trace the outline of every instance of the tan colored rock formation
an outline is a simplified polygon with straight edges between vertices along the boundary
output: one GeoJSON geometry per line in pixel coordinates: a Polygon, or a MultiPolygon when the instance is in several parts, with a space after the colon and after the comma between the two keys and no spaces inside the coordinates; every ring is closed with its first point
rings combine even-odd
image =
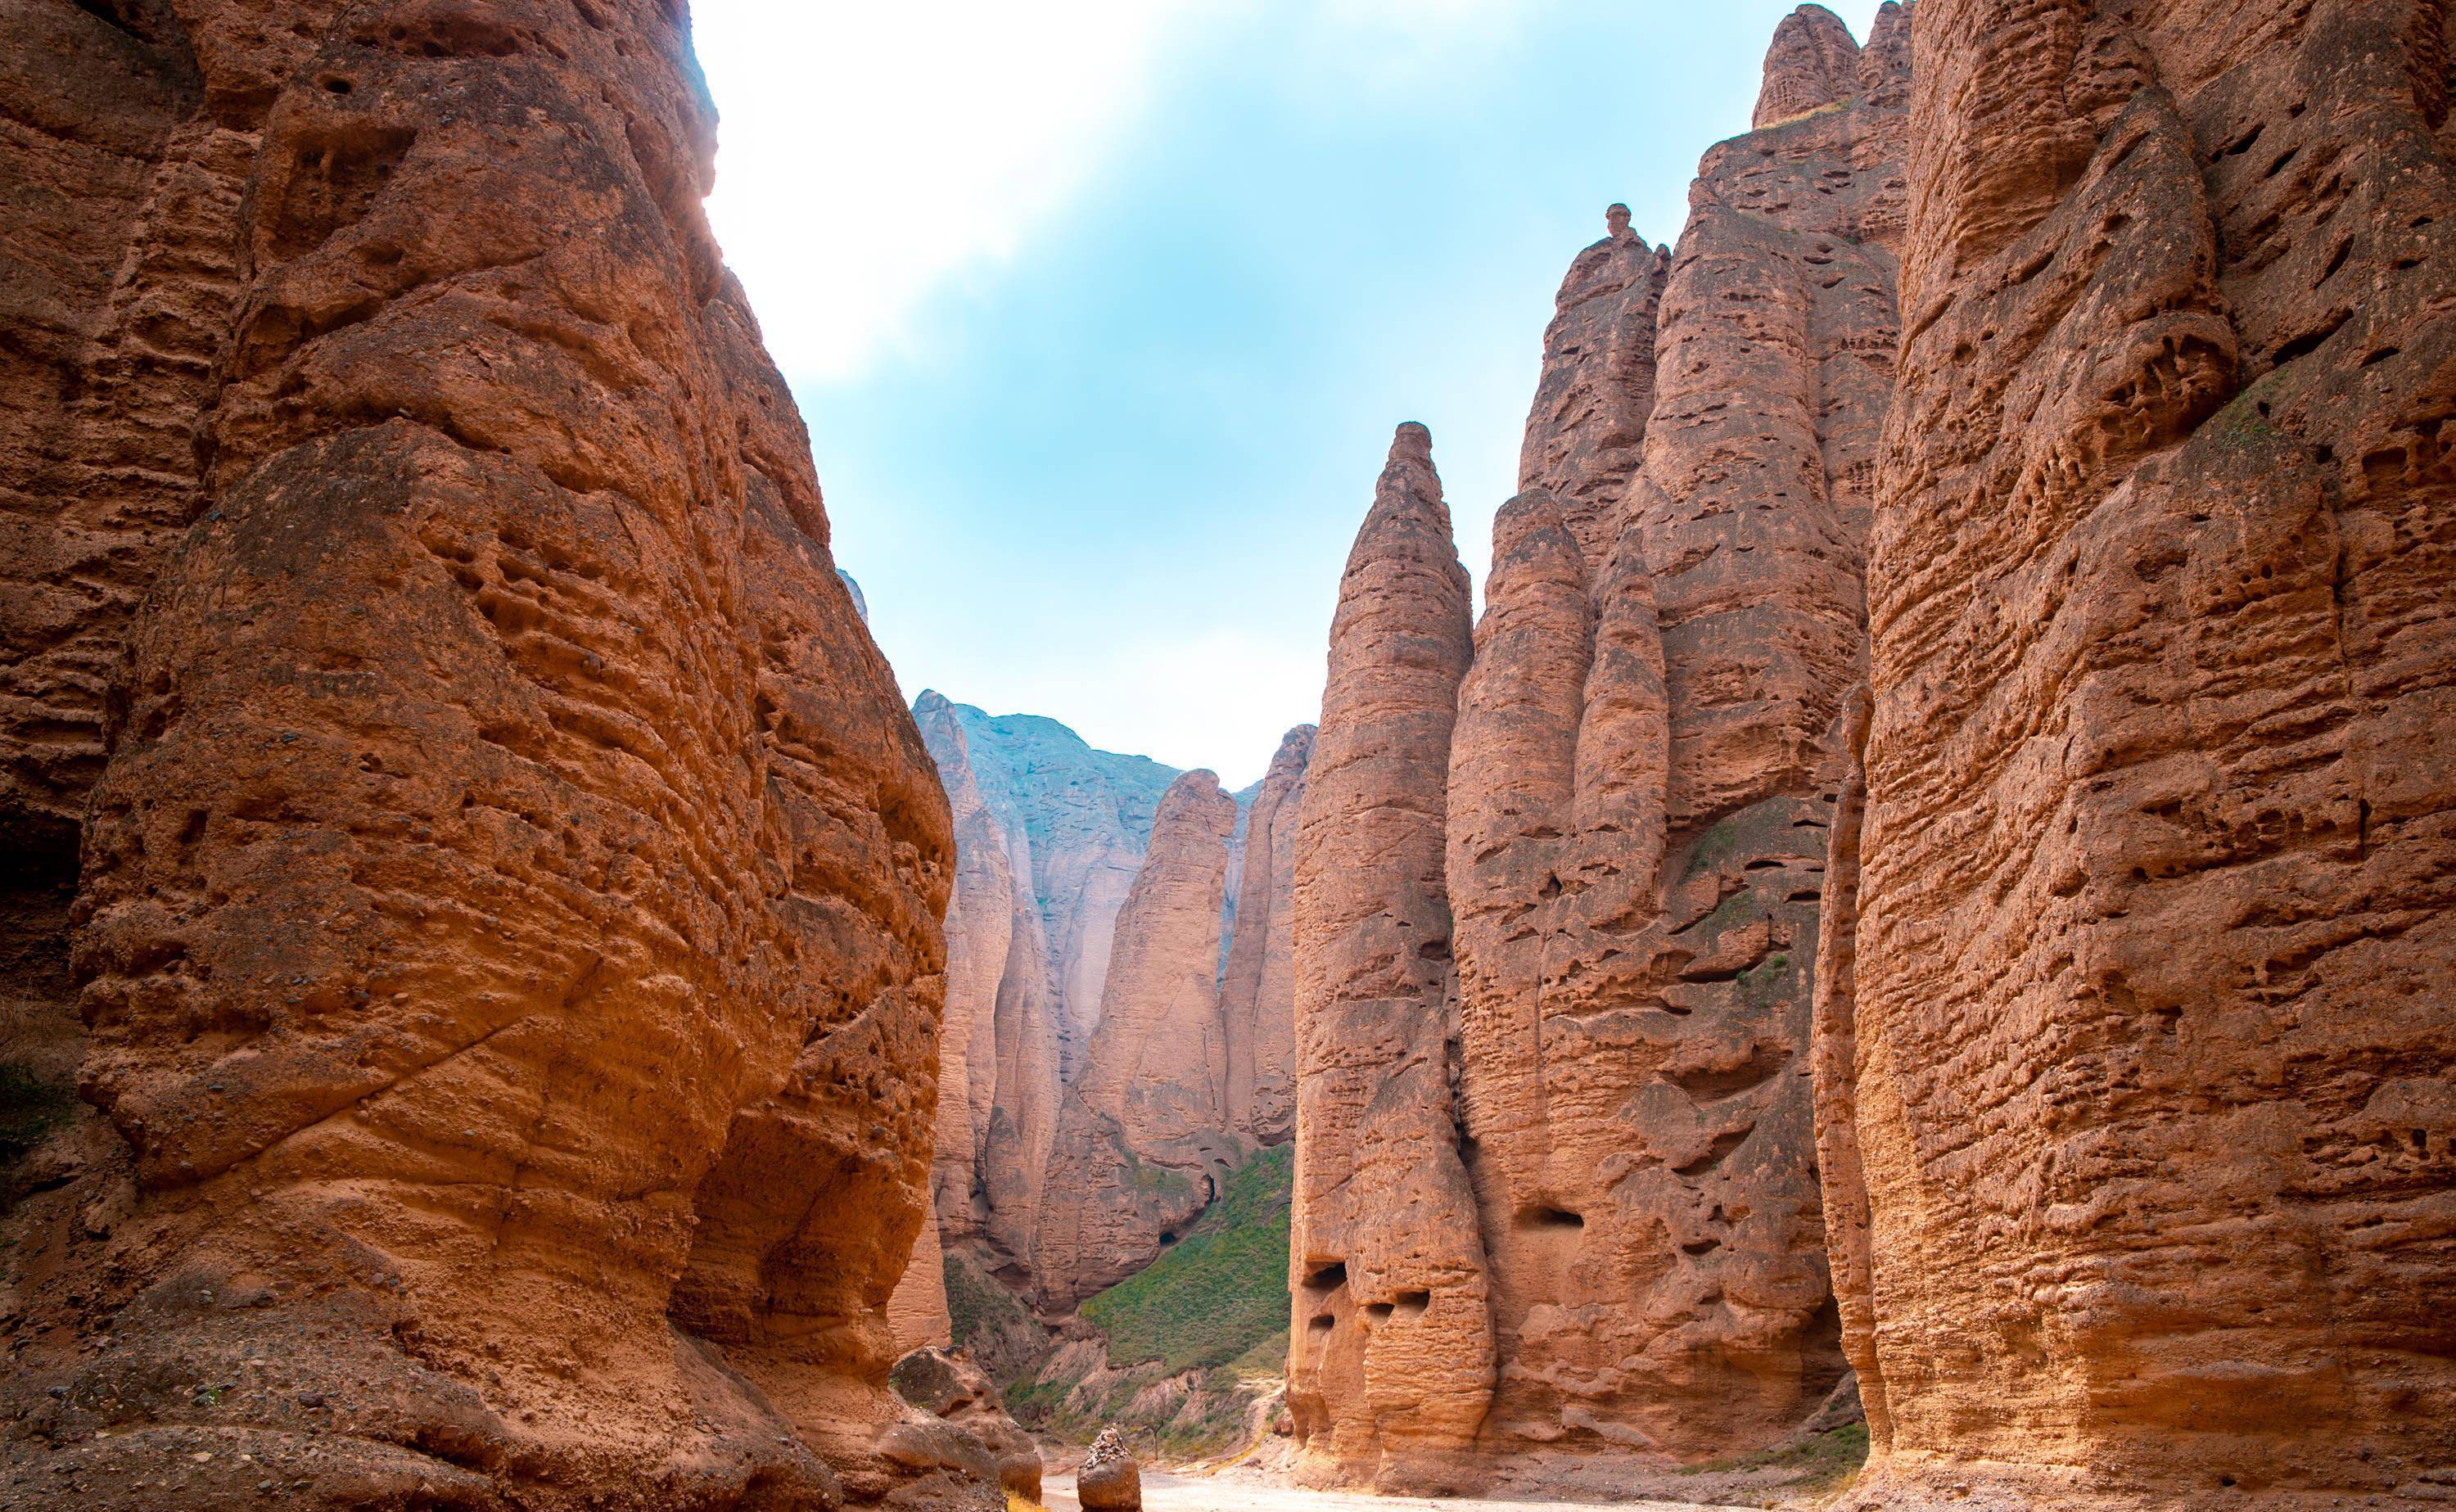
{"type": "Polygon", "coordinates": [[[1495,1366],[1484,1250],[1455,1134],[1446,1001],[1452,977],[1450,915],[1443,882],[1443,793],[1460,682],[1469,663],[1468,578],[1458,561],[1424,427],[1401,425],[1342,578],[1320,724],[1300,814],[1294,888],[1300,1131],[1291,1238],[1293,1310],[1288,1400],[1308,1474],[1320,1480],[1367,1474],[1387,1489],[1442,1487],[1472,1478],[1463,1460],[1491,1401],[1495,1366]]]}
{"type": "Polygon", "coordinates": [[[1117,1428],[1110,1426],[1100,1432],[1077,1474],[1077,1500],[1086,1512],[1141,1512],[1139,1467],[1117,1428]]]}
{"type": "Polygon", "coordinates": [[[676,8],[411,0],[358,6],[28,2],[5,19],[6,177],[6,220],[10,380],[0,394],[0,486],[8,489],[0,822],[76,886],[68,926],[10,894],[10,937],[33,941],[49,1003],[78,993],[84,1095],[103,1114],[45,1149],[47,1185],[12,1214],[0,1502],[110,1507],[414,1504],[636,1507],[974,1495],[960,1466],[896,1458],[886,1307],[925,1205],[951,832],[928,758],[830,562],[806,434],[700,215],[714,128],[676,8]]]}
{"type": "Polygon", "coordinates": [[[1028,1265],[1034,1212],[1057,1114],[1059,1036],[1041,911],[1032,890],[1032,855],[1027,826],[993,811],[974,770],[971,744],[954,706],[935,692],[924,692],[913,707],[954,811],[957,867],[948,915],[948,1004],[942,1039],[942,1086],[933,1154],[933,1202],[943,1239],[981,1238],[1021,1276],[1028,1265]]]}
{"type": "Polygon", "coordinates": [[[2456,215],[2445,5],[2149,3],[2120,8],[1931,0],[1920,10],[1901,394],[1889,426],[1870,574],[1873,700],[1858,853],[1854,982],[1833,981],[1821,1016],[1850,1040],[1821,1090],[1827,1175],[1869,1226],[1845,1318],[1877,1446],[1863,1505],[2205,1506],[2440,1504],[2456,1462],[2456,1021],[2447,1005],[2456,948],[2448,815],[2456,761],[2456,484],[2446,436],[2456,408],[2456,215]]]}
{"type": "Polygon", "coordinates": [[[1005,1410],[994,1386],[966,1352],[935,1347],[915,1348],[897,1361],[890,1379],[903,1400],[965,1430],[980,1442],[996,1461],[998,1481],[1006,1490],[1026,1501],[1037,1502],[1042,1495],[1042,1461],[1034,1440],[1005,1410]]]}
{"type": "Polygon", "coordinates": [[[908,1351],[924,1347],[947,1347],[952,1343],[952,1323],[944,1271],[945,1261],[939,1219],[933,1208],[926,1212],[903,1270],[886,1307],[890,1334],[896,1347],[908,1351]]]}
{"type": "Polygon", "coordinates": [[[1228,842],[1237,807],[1210,771],[1197,770],[1176,779],[1156,809],[1147,858],[1120,912],[1099,1018],[1082,1072],[1065,1093],[1036,1229],[1034,1290],[1044,1308],[1060,1311],[1148,1264],[1216,1195],[1246,1148],[1228,1129],[1225,1103],[1228,1048],[1217,977],[1228,842]]]}
{"type": "Polygon", "coordinates": [[[1223,1107],[1228,1126],[1264,1144],[1281,1144],[1293,1135],[1296,1075],[1292,897],[1299,820],[1317,729],[1308,724],[1290,730],[1282,741],[1255,797],[1245,822],[1231,944],[1222,970],[1220,1011],[1227,1040],[1227,1078],[1223,1107]]]}
{"type": "MultiPolygon", "coordinates": [[[[1628,235],[1620,207],[1565,281],[1526,435],[1521,494],[1499,512],[1484,615],[1456,701],[1446,770],[1425,790],[1418,773],[1385,777],[1378,802],[1407,811],[1437,791],[1446,906],[1456,918],[1456,1068],[1390,1073],[1339,1097],[1437,1110],[1443,1146],[1454,1118],[1473,1195],[1478,1294],[1492,1332],[1488,1402],[1444,1448],[1464,1476],[1536,1453],[1662,1452],[1691,1460],[1774,1443],[1810,1418],[1846,1374],[1823,1250],[1810,1074],[1811,1009],[1826,834],[1843,764],[1831,731],[1862,669],[1861,571],[1873,459],[1894,342],[1893,243],[1902,222],[1905,14],[1886,7],[1868,59],[1822,10],[1789,20],[1769,65],[1769,97],[1816,85],[1811,104],[1705,155],[1688,223],[1668,264],[1628,235]]],[[[1385,1451],[1316,1402],[1359,1396],[1340,1306],[1320,1304],[1300,1278],[1292,1401],[1316,1461],[1345,1478],[1387,1478],[1385,1451]]],[[[1307,1192],[1373,1213],[1377,1175],[1360,1140],[1311,1115],[1300,1124],[1300,1233],[1307,1192]]],[[[1325,952],[1341,939],[1304,912],[1321,904],[1300,886],[1300,937],[1325,952]]],[[[1348,1260],[1341,1245],[1304,1237],[1306,1264],[1348,1260]]],[[[1328,778],[1329,705],[1315,794],[1328,778]]]]}
{"type": "Polygon", "coordinates": [[[1177,772],[1145,759],[1095,750],[1056,721],[1023,715],[994,716],[925,691],[914,711],[956,813],[958,868],[948,918],[950,982],[948,1024],[949,1084],[964,1091],[941,1105],[933,1182],[943,1238],[1018,1291],[1031,1287],[1041,1196],[1056,1133],[1068,1060],[1082,1060],[1074,1036],[1095,1027],[1119,910],[1143,860],[1158,799],[1177,772]],[[1088,984],[1092,998],[1077,1008],[1066,1006],[1088,984]]]}
{"type": "MultiPolygon", "coordinates": [[[[1238,799],[1200,804],[1200,880],[1188,890],[1183,835],[1164,859],[1149,848],[1169,767],[1092,749],[1055,722],[1025,716],[993,717],[926,692],[914,706],[956,814],[958,871],[948,925],[951,987],[942,1073],[952,1093],[941,1102],[934,1182],[943,1237],[1011,1286],[1058,1309],[1143,1265],[1213,1198],[1223,1175],[1258,1145],[1286,1140],[1293,1115],[1293,988],[1287,899],[1311,725],[1289,732],[1265,779],[1238,799]],[[1131,1016],[1098,1056],[1087,1046],[1072,1086],[1059,1091],[1057,981],[1069,973],[1047,946],[1052,919],[1074,917],[1107,868],[1128,853],[1136,859],[1135,882],[1156,894],[1129,928],[1121,911],[1100,942],[1102,991],[1121,994],[1131,1016]],[[1184,1055],[1142,1042],[1158,1026],[1200,1050],[1184,1055]],[[1207,830],[1218,811],[1236,818],[1225,841],[1207,830]],[[1121,972],[1111,942],[1136,942],[1121,972]],[[1057,1224],[1046,1246],[1038,1230],[1045,1216],[1057,1224]],[[1042,1203],[1054,1172],[1062,1195],[1042,1203]],[[1193,916],[1210,896],[1208,924],[1193,916]]],[[[920,1282],[907,1278],[914,1306],[927,1308],[920,1282]]]]}

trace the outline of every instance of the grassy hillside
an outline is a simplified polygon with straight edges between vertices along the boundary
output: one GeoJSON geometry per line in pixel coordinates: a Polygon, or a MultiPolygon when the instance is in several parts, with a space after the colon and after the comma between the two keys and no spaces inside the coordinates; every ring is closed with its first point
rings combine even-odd
{"type": "Polygon", "coordinates": [[[1181,1239],[1137,1275],[1085,1300],[1079,1312],[1107,1334],[1110,1364],[1115,1369],[1156,1359],[1171,1374],[1202,1366],[1228,1365],[1287,1329],[1289,1315],[1287,1286],[1293,1150],[1289,1145],[1263,1150],[1232,1176],[1224,1194],[1181,1239]]]}

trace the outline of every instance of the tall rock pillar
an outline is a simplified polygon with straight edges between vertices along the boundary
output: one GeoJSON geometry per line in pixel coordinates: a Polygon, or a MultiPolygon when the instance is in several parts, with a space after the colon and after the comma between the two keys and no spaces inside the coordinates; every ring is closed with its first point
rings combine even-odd
{"type": "Polygon", "coordinates": [[[1460,683],[1470,661],[1469,592],[1422,425],[1400,426],[1372,504],[1347,562],[1330,642],[1328,679],[1296,848],[1294,907],[1299,1090],[1291,1264],[1293,1301],[1289,1400],[1309,1475],[1328,1480],[1367,1473],[1385,1490],[1441,1488],[1475,1479],[1465,1457],[1491,1401],[1495,1364],[1485,1267],[1473,1199],[1457,1144],[1450,1017],[1452,924],[1443,876],[1443,793],[1460,683]]]}

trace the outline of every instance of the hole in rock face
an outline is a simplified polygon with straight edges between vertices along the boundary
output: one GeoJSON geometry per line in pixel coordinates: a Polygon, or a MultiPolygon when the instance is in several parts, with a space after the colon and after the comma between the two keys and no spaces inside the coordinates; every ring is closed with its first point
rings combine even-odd
{"type": "Polygon", "coordinates": [[[1376,1302],[1366,1304],[1364,1310],[1367,1315],[1377,1321],[1390,1318],[1394,1310],[1394,1304],[1389,1302],[1376,1302]]]}
{"type": "Polygon", "coordinates": [[[1173,1231],[1164,1231],[1159,1236],[1159,1242],[1164,1246],[1174,1244],[1179,1236],[1173,1231]]]}
{"type": "Polygon", "coordinates": [[[1425,1289],[1401,1293],[1395,1300],[1395,1310],[1399,1316],[1411,1317],[1421,1316],[1428,1309],[1431,1293],[1425,1289]]]}
{"type": "Polygon", "coordinates": [[[1584,1217],[1575,1212],[1546,1204],[1539,1204],[1525,1209],[1519,1215],[1518,1225],[1521,1229],[1529,1231],[1551,1230],[1581,1230],[1584,1226],[1584,1217]]]}
{"type": "Polygon", "coordinates": [[[1307,1290],[1326,1293],[1345,1284],[1347,1279],[1347,1273],[1343,1260],[1317,1268],[1305,1277],[1303,1284],[1307,1290]]]}
{"type": "Polygon", "coordinates": [[[1309,1320],[1308,1327],[1313,1332],[1329,1332],[1335,1325],[1335,1319],[1332,1314],[1324,1313],[1316,1316],[1309,1320]]]}

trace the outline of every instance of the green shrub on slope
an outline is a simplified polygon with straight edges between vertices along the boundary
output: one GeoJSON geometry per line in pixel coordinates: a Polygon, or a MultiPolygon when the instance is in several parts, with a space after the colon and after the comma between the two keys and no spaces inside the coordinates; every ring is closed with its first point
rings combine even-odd
{"type": "Polygon", "coordinates": [[[1085,1300],[1079,1312],[1106,1333],[1113,1369],[1156,1359],[1172,1374],[1199,1366],[1229,1364],[1288,1326],[1289,1216],[1292,1188],[1293,1149],[1281,1146],[1263,1150],[1232,1176],[1225,1192],[1181,1239],[1137,1275],[1085,1300]]]}

